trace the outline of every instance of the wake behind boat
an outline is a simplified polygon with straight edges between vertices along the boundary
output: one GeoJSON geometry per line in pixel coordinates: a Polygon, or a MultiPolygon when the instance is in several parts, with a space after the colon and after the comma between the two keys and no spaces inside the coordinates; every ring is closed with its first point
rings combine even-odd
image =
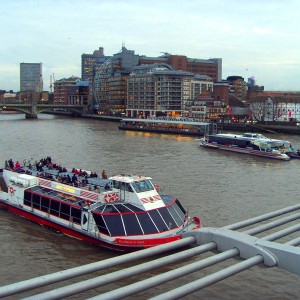
{"type": "Polygon", "coordinates": [[[0,194],[0,206],[15,214],[70,236],[111,249],[122,251],[132,251],[170,242],[182,238],[182,232],[200,227],[200,218],[190,218],[178,199],[170,195],[163,195],[158,192],[159,188],[153,184],[150,177],[135,175],[120,175],[99,179],[96,173],[73,169],[73,173],[69,172],[64,168],[58,167],[47,158],[37,169],[13,164],[11,160],[7,167],[1,170],[0,183],[1,187],[0,194]]]}
{"type": "Polygon", "coordinates": [[[233,152],[252,155],[286,161],[290,159],[290,156],[286,154],[293,148],[289,142],[282,140],[270,139],[260,134],[254,133],[245,133],[242,135],[226,133],[227,134],[220,134],[208,135],[203,138],[199,140],[201,146],[213,149],[223,150],[233,152]]]}

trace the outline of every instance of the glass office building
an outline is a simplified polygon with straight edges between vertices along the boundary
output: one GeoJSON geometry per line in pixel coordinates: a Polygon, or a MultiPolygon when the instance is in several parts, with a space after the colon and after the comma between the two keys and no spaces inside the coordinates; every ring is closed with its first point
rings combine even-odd
{"type": "Polygon", "coordinates": [[[40,92],[43,90],[42,69],[42,63],[20,63],[20,90],[21,92],[28,91],[40,92]]]}

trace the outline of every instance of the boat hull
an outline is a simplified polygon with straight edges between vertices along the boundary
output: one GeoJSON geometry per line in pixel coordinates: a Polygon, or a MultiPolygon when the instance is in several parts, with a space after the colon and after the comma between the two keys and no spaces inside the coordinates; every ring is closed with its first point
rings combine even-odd
{"type": "Polygon", "coordinates": [[[53,230],[61,233],[65,235],[88,243],[94,245],[103,247],[112,250],[123,252],[131,252],[147,248],[181,239],[181,235],[172,236],[163,238],[145,239],[132,239],[134,240],[127,239],[117,238],[115,244],[109,243],[105,241],[93,237],[83,233],[79,231],[74,228],[68,226],[64,226],[53,221],[49,219],[46,219],[23,209],[2,201],[0,201],[0,207],[16,215],[38,224],[53,230]]]}
{"type": "Polygon", "coordinates": [[[193,136],[200,137],[204,135],[199,132],[192,131],[176,130],[177,129],[172,130],[160,128],[150,129],[152,128],[147,128],[129,127],[119,126],[119,130],[133,131],[140,132],[160,133],[167,134],[171,134],[189,136],[193,136]]]}
{"type": "Polygon", "coordinates": [[[273,159],[286,161],[290,160],[290,157],[288,156],[277,153],[273,153],[265,151],[261,151],[257,150],[243,148],[239,147],[235,147],[228,145],[219,145],[212,143],[200,143],[200,146],[208,148],[213,149],[221,150],[231,152],[242,154],[246,154],[251,155],[268,158],[273,159]]]}
{"type": "Polygon", "coordinates": [[[293,159],[300,159],[300,155],[298,154],[287,153],[287,156],[288,154],[290,158],[293,159]]]}

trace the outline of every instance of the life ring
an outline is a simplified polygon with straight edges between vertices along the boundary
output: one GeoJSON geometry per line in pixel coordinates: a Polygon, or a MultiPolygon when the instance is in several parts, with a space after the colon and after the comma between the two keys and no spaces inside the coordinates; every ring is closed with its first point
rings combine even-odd
{"type": "Polygon", "coordinates": [[[107,202],[111,202],[118,201],[119,197],[118,198],[118,194],[115,193],[109,194],[110,193],[104,195],[104,201],[107,202]]]}
{"type": "Polygon", "coordinates": [[[9,191],[12,195],[14,192],[14,188],[12,186],[9,188],[9,191]]]}

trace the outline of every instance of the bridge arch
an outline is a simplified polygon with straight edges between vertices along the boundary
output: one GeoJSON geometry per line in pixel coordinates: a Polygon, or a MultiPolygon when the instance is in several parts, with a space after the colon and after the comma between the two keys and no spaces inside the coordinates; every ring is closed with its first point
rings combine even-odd
{"type": "Polygon", "coordinates": [[[84,106],[82,105],[65,105],[45,104],[6,104],[1,107],[4,109],[8,109],[18,111],[26,114],[26,118],[37,118],[37,114],[45,112],[54,111],[57,109],[63,109],[72,113],[72,115],[78,116],[82,116],[82,115],[84,111],[84,106]]]}

